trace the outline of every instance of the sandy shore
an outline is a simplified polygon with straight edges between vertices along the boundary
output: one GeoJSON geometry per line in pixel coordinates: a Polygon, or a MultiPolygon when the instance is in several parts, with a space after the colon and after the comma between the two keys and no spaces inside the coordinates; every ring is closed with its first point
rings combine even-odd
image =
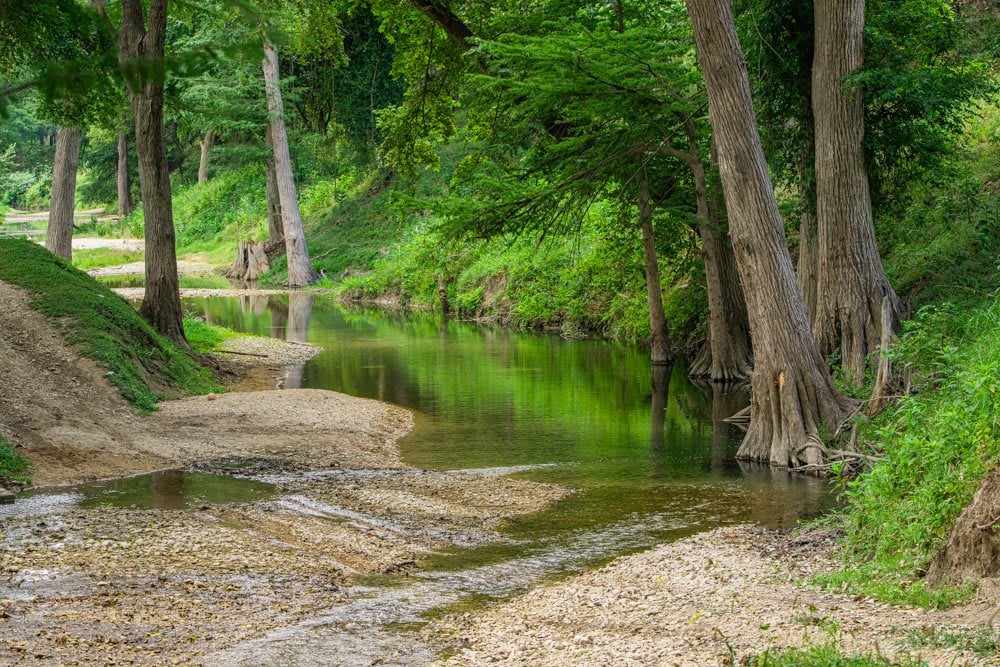
{"type": "MultiPolygon", "coordinates": [[[[421,560],[437,549],[498,539],[497,528],[509,517],[537,510],[568,493],[565,488],[496,476],[413,470],[402,462],[396,441],[413,427],[412,414],[392,405],[322,390],[253,391],[194,397],[161,403],[159,412],[146,416],[135,415],[95,364],[66,345],[44,317],[29,309],[27,293],[0,281],[0,414],[0,432],[35,463],[35,485],[50,486],[176,468],[249,476],[273,484],[272,499],[173,510],[74,506],[71,501],[35,512],[15,504],[0,512],[0,664],[199,664],[205,656],[298,623],[341,604],[356,577],[421,568],[421,560]]],[[[235,350],[276,357],[265,373],[315,354],[313,346],[235,342],[235,350]]]]}
{"type": "Polygon", "coordinates": [[[494,664],[534,666],[589,665],[634,665],[689,666],[745,664],[743,660],[772,648],[837,642],[846,652],[878,652],[890,658],[914,657],[934,667],[998,664],[974,653],[945,646],[926,646],[913,639],[946,629],[973,637],[996,608],[994,600],[983,599],[948,612],[901,608],[857,596],[822,591],[806,583],[810,575],[836,568],[836,542],[821,533],[795,538],[747,526],[713,530],[642,553],[615,560],[606,567],[538,589],[479,614],[453,616],[436,621],[424,632],[428,638],[452,643],[457,654],[439,664],[456,667],[494,664]]]}

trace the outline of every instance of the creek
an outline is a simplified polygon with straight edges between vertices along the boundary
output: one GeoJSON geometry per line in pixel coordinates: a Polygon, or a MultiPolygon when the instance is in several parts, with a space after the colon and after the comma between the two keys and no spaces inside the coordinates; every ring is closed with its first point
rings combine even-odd
{"type": "Polygon", "coordinates": [[[733,458],[741,432],[723,420],[747,403],[744,389],[693,385],[681,364],[651,370],[645,349],[609,340],[576,340],[447,320],[433,314],[350,309],[308,293],[186,300],[185,309],[237,331],[313,343],[325,348],[319,356],[287,371],[281,386],[327,389],[397,404],[415,412],[415,428],[399,442],[405,463],[421,468],[452,471],[485,470],[568,486],[576,492],[542,511],[510,520],[503,530],[505,539],[470,548],[455,548],[429,555],[411,576],[378,576],[354,588],[352,601],[293,628],[285,628],[233,652],[214,656],[209,662],[225,664],[332,664],[407,664],[420,664],[434,656],[410,631],[430,615],[508,597],[543,581],[595,566],[614,557],[716,527],[749,522],[772,528],[790,528],[798,519],[817,515],[834,503],[825,481],[737,463],[733,458]]]}

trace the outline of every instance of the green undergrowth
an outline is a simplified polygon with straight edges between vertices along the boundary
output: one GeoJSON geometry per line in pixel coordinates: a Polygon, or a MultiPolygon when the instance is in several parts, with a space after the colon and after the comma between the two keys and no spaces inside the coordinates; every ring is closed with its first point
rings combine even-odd
{"type": "Polygon", "coordinates": [[[144,256],[143,251],[134,251],[109,248],[94,248],[90,249],[74,250],[73,255],[73,265],[82,271],[88,271],[94,269],[131,263],[143,260],[144,256]]]}
{"type": "Polygon", "coordinates": [[[817,582],[828,587],[850,590],[892,602],[927,607],[944,607],[969,597],[972,587],[929,589],[921,578],[939,549],[943,546],[961,510],[968,505],[987,471],[1000,461],[1000,298],[995,296],[976,308],[945,305],[923,308],[906,326],[902,340],[893,348],[894,368],[908,372],[913,392],[861,428],[861,443],[883,458],[868,472],[845,485],[846,510],[839,518],[845,526],[845,567],[841,571],[818,577],[817,582]]]}
{"type": "Polygon", "coordinates": [[[220,390],[211,372],[159,334],[126,302],[86,274],[54,256],[37,244],[14,239],[0,239],[0,280],[20,286],[35,295],[32,308],[50,318],[68,343],[78,346],[81,353],[93,359],[108,371],[108,379],[130,403],[142,410],[154,410],[157,402],[170,395],[209,393],[220,390]]]}
{"type": "Polygon", "coordinates": [[[937,168],[912,181],[895,202],[891,202],[878,222],[880,247],[883,252],[887,274],[896,290],[914,309],[947,301],[958,304],[978,304],[983,296],[1000,288],[1000,134],[1000,106],[981,105],[979,112],[968,120],[963,134],[953,150],[937,168]]]}
{"type": "Polygon", "coordinates": [[[13,481],[22,484],[29,484],[32,470],[31,462],[22,456],[0,435],[0,482],[7,481],[13,481]]]}
{"type": "Polygon", "coordinates": [[[730,664],[740,664],[749,667],[921,667],[927,663],[907,657],[891,660],[876,653],[862,653],[846,654],[833,642],[824,644],[803,648],[771,649],[762,654],[750,657],[738,662],[734,659],[730,664]]]}
{"type": "Polygon", "coordinates": [[[193,350],[198,354],[206,355],[219,350],[227,340],[243,335],[242,334],[221,326],[210,324],[203,319],[190,314],[186,314],[183,321],[184,329],[186,337],[193,350]]]}

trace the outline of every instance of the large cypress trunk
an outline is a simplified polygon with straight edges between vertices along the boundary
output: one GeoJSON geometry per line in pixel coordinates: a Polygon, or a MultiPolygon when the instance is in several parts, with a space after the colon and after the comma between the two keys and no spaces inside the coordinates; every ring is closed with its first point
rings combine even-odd
{"type": "MultiPolygon", "coordinates": [[[[183,329],[176,260],[175,233],[172,216],[172,201],[164,138],[164,92],[162,79],[148,76],[137,82],[130,82],[129,95],[135,121],[140,187],[145,219],[145,293],[140,312],[159,332],[186,348],[187,344],[183,329]]],[[[167,16],[167,0],[150,0],[148,26],[144,20],[142,2],[138,0],[122,0],[121,54],[123,61],[135,63],[139,58],[154,64],[163,62],[167,16]]]]}
{"type": "Polygon", "coordinates": [[[807,316],[810,322],[814,322],[817,305],[817,289],[819,256],[816,211],[816,195],[814,170],[815,156],[815,149],[813,124],[809,98],[807,98],[801,113],[803,128],[802,147],[797,166],[798,176],[798,190],[800,202],[800,220],[798,258],[796,270],[798,284],[803,297],[807,316]]]}
{"type": "Polygon", "coordinates": [[[643,169],[639,176],[638,204],[640,227],[642,232],[648,308],[650,324],[650,337],[651,363],[655,365],[668,364],[672,362],[672,353],[670,344],[668,324],[666,320],[662,302],[662,290],[652,222],[653,211],[649,195],[647,178],[643,169]]]}
{"type": "Polygon", "coordinates": [[[818,246],[819,252],[816,313],[813,321],[816,338],[821,353],[828,354],[839,347],[843,366],[849,378],[861,385],[868,355],[877,351],[881,337],[880,311],[883,299],[888,298],[893,307],[893,328],[898,324],[898,300],[886,277],[875,241],[869,186],[863,151],[864,111],[861,91],[845,91],[844,78],[862,66],[863,53],[864,0],[815,0],[815,49],[812,86],[813,111],[815,130],[818,246]]]}
{"type": "Polygon", "coordinates": [[[72,261],[72,243],[74,216],[76,179],[82,134],[79,127],[61,127],[57,133],[53,171],[50,207],[45,246],[52,253],[68,261],[72,261]]]}
{"type": "Polygon", "coordinates": [[[727,219],[721,183],[719,177],[716,151],[713,142],[711,178],[711,188],[700,160],[694,170],[698,206],[699,230],[705,267],[709,311],[706,341],[690,370],[690,376],[707,378],[715,382],[739,382],[751,377],[753,360],[745,300],[736,265],[735,257],[727,236],[727,219]]]}
{"type": "Polygon", "coordinates": [[[783,233],[783,229],[754,114],[745,62],[735,30],[730,0],[687,0],[709,99],[709,110],[719,156],[720,172],[730,220],[730,232],[741,282],[745,287],[750,330],[754,347],[754,368],[752,376],[751,422],[737,457],[769,462],[773,465],[790,466],[820,463],[823,459],[823,445],[818,436],[820,422],[829,427],[841,423],[853,403],[838,392],[813,341],[783,233]]]}
{"type": "Polygon", "coordinates": [[[210,152],[215,143],[216,138],[213,130],[208,130],[200,144],[200,157],[197,183],[202,183],[208,180],[208,172],[210,152]]]}
{"type": "Polygon", "coordinates": [[[310,262],[297,197],[288,145],[280,86],[277,51],[272,44],[266,43],[264,51],[263,68],[267,94],[277,183],[278,187],[287,258],[288,286],[303,286],[315,283],[318,277],[310,262]]]}
{"type": "Polygon", "coordinates": [[[130,184],[129,180],[128,159],[127,134],[123,132],[118,135],[118,151],[116,180],[117,178],[118,209],[119,217],[124,218],[133,212],[133,204],[130,184]]]}

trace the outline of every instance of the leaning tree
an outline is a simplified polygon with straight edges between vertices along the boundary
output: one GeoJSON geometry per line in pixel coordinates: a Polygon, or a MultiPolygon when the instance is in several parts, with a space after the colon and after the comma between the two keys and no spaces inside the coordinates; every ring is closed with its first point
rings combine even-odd
{"type": "Polygon", "coordinates": [[[719,157],[720,174],[729,212],[730,232],[741,280],[745,288],[751,337],[755,346],[749,428],[738,453],[739,458],[766,461],[782,467],[822,463],[824,447],[820,437],[820,425],[834,426],[842,422],[854,405],[834,387],[828,368],[814,342],[785,241],[784,231],[755,118],[746,66],[735,29],[730,0],[686,0],[708,93],[710,117],[719,157]]]}

